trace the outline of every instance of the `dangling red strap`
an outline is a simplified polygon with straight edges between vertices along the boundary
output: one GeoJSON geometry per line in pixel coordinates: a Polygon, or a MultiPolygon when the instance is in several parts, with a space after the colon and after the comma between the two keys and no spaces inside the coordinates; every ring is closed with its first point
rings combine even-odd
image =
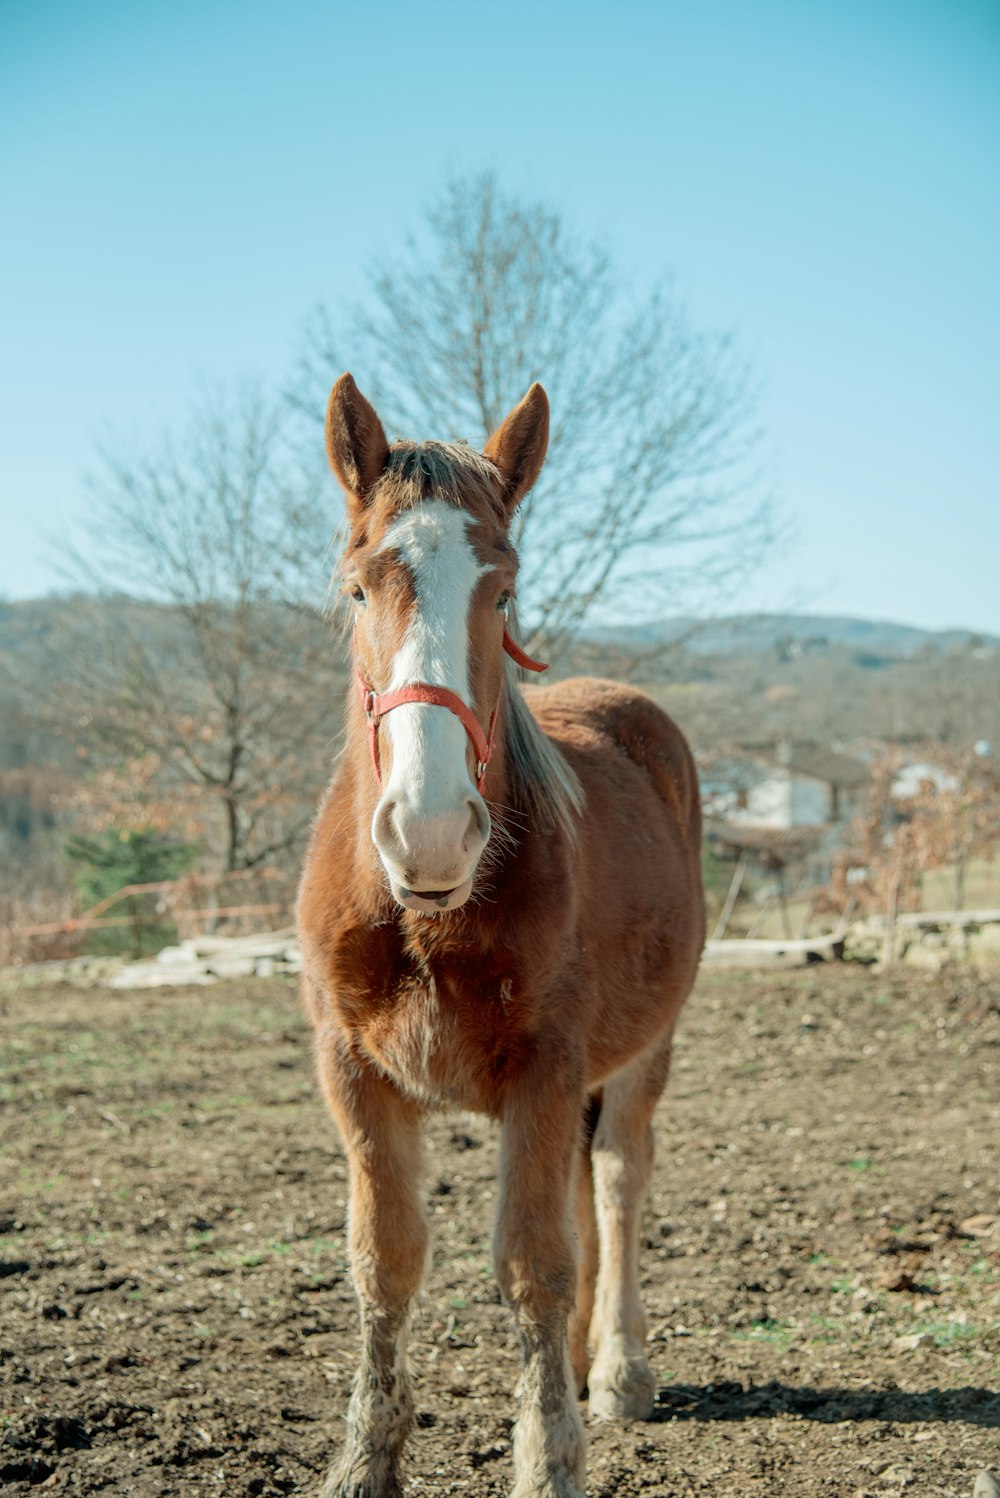
{"type": "Polygon", "coordinates": [[[548,665],[534,660],[526,654],[516,642],[512,639],[505,625],[503,636],[503,647],[507,654],[521,667],[534,672],[543,672],[549,669],[548,665]]]}

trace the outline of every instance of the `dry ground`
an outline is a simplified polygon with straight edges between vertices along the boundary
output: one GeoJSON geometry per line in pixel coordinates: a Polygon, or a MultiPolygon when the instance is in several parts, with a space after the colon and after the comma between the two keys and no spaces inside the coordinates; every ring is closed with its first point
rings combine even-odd
{"type": "MultiPolygon", "coordinates": [[[[776,976],[704,976],[687,1013],[658,1127],[658,1159],[643,1259],[653,1365],[662,1387],[652,1423],[590,1430],[590,1498],[643,1495],[824,1495],[970,1498],[975,1472],[1000,1465],[1000,1204],[1000,984],[966,974],[880,976],[855,968],[821,968],[776,976]]],[[[7,986],[0,994],[0,1094],[6,1170],[0,1186],[0,1488],[16,1495],[38,1486],[76,1493],[268,1495],[314,1491],[339,1435],[354,1364],[355,1311],[344,1259],[344,1168],[313,1086],[309,1045],[292,988],[279,979],[190,990],[139,993],[7,986]]],[[[482,1497],[508,1492],[515,1357],[508,1318],[495,1293],[489,1255],[496,1140],[492,1126],[466,1115],[431,1125],[428,1188],[437,1249],[412,1344],[421,1415],[411,1443],[408,1492],[482,1497]]]]}

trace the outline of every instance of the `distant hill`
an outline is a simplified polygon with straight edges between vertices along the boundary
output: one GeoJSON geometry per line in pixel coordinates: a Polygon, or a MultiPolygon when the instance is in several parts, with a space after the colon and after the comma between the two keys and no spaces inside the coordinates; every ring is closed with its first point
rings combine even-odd
{"type": "Polygon", "coordinates": [[[892,622],[837,616],[798,614],[737,615],[707,622],[685,616],[631,626],[587,629],[584,636],[595,644],[616,644],[623,648],[639,649],[684,641],[689,652],[700,655],[788,653],[792,655],[815,654],[839,647],[871,658],[906,659],[925,649],[946,651],[981,645],[989,649],[1000,647],[1000,637],[961,629],[934,631],[892,622]]]}
{"type": "Polygon", "coordinates": [[[105,624],[122,623],[145,644],[155,644],[170,639],[174,629],[175,612],[169,605],[138,602],[125,596],[102,599],[83,594],[67,594],[35,599],[13,601],[0,600],[0,655],[15,658],[38,653],[50,640],[54,632],[67,623],[84,617],[101,620],[105,624]]]}
{"type": "MultiPolygon", "coordinates": [[[[861,664],[907,660],[924,650],[945,651],[981,646],[989,651],[1000,647],[1000,637],[961,629],[934,631],[894,622],[839,616],[782,613],[732,616],[708,621],[683,616],[625,626],[594,626],[583,631],[580,642],[584,646],[612,648],[627,652],[683,643],[689,654],[700,657],[752,656],[775,655],[792,659],[839,649],[847,651],[861,664]]],[[[92,597],[54,596],[46,598],[13,602],[0,600],[0,657],[17,658],[35,652],[61,620],[84,609],[95,610],[107,620],[121,618],[133,634],[155,649],[169,643],[176,625],[172,608],[118,597],[102,603],[92,597]]]]}

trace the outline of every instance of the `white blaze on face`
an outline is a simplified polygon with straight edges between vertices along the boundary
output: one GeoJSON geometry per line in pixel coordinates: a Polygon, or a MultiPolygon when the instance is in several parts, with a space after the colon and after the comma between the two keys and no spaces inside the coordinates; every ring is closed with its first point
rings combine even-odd
{"type": "MultiPolygon", "coordinates": [[[[489,819],[468,770],[468,736],[462,722],[448,709],[427,704],[404,704],[385,716],[382,727],[391,747],[391,766],[373,826],[376,844],[392,878],[404,883],[404,873],[428,888],[427,880],[470,878],[486,837],[466,837],[470,820],[488,835],[489,819]]],[[[378,549],[396,553],[412,575],[415,597],[413,611],[386,689],[391,691],[416,682],[447,687],[472,708],[469,678],[468,645],[469,605],[476,582],[486,569],[478,562],[467,533],[469,517],[454,505],[429,499],[394,520],[378,549]]]]}

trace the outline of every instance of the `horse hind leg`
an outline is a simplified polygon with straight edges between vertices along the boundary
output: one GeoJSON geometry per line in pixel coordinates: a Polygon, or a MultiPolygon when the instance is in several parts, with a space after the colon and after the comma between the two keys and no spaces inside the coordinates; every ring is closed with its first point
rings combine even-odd
{"type": "Polygon", "coordinates": [[[600,1112],[600,1094],[589,1097],[585,1114],[582,1146],[577,1166],[576,1201],[577,1268],[575,1302],[569,1321],[569,1346],[577,1393],[582,1397],[586,1390],[590,1360],[589,1344],[590,1328],[594,1308],[598,1267],[598,1237],[594,1197],[594,1182],[591,1158],[591,1147],[600,1112]]]}
{"type": "Polygon", "coordinates": [[[588,1379],[590,1413],[597,1418],[648,1418],[653,1410],[655,1382],[644,1351],[646,1322],[639,1292],[639,1233],[653,1157],[652,1115],[667,1078],[670,1060],[670,1035],[606,1082],[591,1151],[600,1252],[595,1307],[590,1330],[595,1352],[588,1379]]]}

